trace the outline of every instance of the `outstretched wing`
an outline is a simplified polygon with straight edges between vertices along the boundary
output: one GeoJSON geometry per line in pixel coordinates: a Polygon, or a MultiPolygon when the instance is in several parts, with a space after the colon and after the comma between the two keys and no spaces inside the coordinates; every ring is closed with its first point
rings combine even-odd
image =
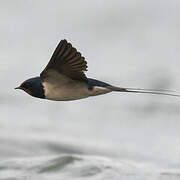
{"type": "Polygon", "coordinates": [[[80,52],[79,52],[69,43],[65,40],[61,40],[54,52],[49,62],[45,68],[41,73],[40,76],[43,82],[49,76],[48,72],[49,70],[53,70],[62,75],[66,76],[71,79],[76,80],[84,81],[86,82],[88,81],[86,76],[83,71],[87,71],[87,62],[86,62],[84,57],[82,57],[80,52]]]}

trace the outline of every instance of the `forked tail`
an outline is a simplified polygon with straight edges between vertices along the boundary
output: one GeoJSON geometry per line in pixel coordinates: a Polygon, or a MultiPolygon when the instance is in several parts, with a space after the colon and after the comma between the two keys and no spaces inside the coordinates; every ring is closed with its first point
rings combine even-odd
{"type": "Polygon", "coordinates": [[[179,93],[178,95],[176,91],[166,90],[150,89],[133,88],[124,88],[112,86],[108,86],[105,88],[107,88],[113,91],[126,92],[135,93],[139,93],[154,94],[164,95],[173,96],[180,97],[180,95],[179,93]]]}

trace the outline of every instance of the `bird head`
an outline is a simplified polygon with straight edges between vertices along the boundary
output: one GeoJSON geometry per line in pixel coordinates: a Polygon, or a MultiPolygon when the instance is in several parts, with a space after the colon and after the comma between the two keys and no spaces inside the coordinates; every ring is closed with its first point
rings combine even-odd
{"type": "Polygon", "coordinates": [[[24,91],[30,95],[36,97],[45,99],[43,98],[45,98],[44,94],[44,90],[40,77],[34,77],[36,78],[32,78],[25,81],[18,87],[14,88],[16,89],[20,89],[24,91]]]}

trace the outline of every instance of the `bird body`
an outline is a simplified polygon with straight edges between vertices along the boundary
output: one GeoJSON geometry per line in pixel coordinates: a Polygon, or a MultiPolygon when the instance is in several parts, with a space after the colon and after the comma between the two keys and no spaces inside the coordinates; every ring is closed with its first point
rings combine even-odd
{"type": "Polygon", "coordinates": [[[75,80],[73,80],[63,75],[57,74],[58,81],[49,79],[48,81],[42,82],[40,78],[40,77],[31,78],[23,83],[29,85],[28,89],[25,87],[23,87],[25,91],[26,92],[32,96],[44,99],[52,100],[57,101],[67,101],[81,99],[86,98],[90,96],[93,96],[107,93],[113,91],[101,85],[102,83],[104,86],[103,82],[92,79],[87,79],[90,81],[86,82],[88,83],[75,80]],[[31,84],[29,83],[32,82],[31,84]]]}
{"type": "Polygon", "coordinates": [[[51,73],[54,74],[53,78],[52,80],[51,75],[46,81],[42,82],[45,92],[44,92],[46,99],[60,101],[73,100],[80,99],[88,97],[88,92],[87,83],[82,81],[74,80],[71,79],[64,75],[57,73],[55,73],[57,72],[52,70],[49,74],[51,73]]]}
{"type": "Polygon", "coordinates": [[[46,99],[58,101],[67,101],[81,99],[86,98],[90,96],[92,96],[104,94],[112,91],[106,88],[98,87],[93,87],[93,89],[88,89],[88,84],[82,82],[78,82],[74,81],[67,84],[61,86],[57,86],[54,84],[46,83],[48,82],[43,83],[43,84],[45,91],[45,95],[46,99]]]}
{"type": "Polygon", "coordinates": [[[95,96],[108,93],[114,91],[125,92],[142,93],[159,94],[175,96],[180,96],[180,95],[173,94],[169,93],[165,90],[154,90],[131,88],[126,88],[116,87],[104,82],[95,79],[87,78],[83,71],[87,71],[87,63],[84,57],[82,57],[80,53],[69,43],[65,40],[61,40],[54,52],[49,62],[43,71],[41,72],[40,77],[31,78],[23,82],[20,86],[14,89],[22,89],[31,96],[43,99],[47,99],[57,101],[67,101],[81,99],[86,98],[91,96],[95,96]]]}
{"type": "Polygon", "coordinates": [[[58,85],[46,82],[43,83],[43,84],[45,91],[45,95],[46,99],[58,101],[66,101],[79,99],[86,98],[89,96],[89,91],[86,84],[82,82],[71,82],[71,84],[61,84],[60,86],[58,85]]]}

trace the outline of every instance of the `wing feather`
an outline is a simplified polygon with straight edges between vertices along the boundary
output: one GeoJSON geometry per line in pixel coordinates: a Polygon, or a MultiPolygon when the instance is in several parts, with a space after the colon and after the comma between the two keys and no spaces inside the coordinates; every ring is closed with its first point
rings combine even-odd
{"type": "Polygon", "coordinates": [[[86,62],[84,57],[82,57],[80,52],[79,52],[69,43],[65,40],[61,40],[54,52],[49,62],[45,68],[40,75],[41,78],[44,82],[48,74],[48,70],[51,69],[56,71],[59,73],[69,77],[70,78],[74,80],[86,81],[86,82],[88,81],[86,76],[83,71],[87,71],[87,62],[86,62]]]}

